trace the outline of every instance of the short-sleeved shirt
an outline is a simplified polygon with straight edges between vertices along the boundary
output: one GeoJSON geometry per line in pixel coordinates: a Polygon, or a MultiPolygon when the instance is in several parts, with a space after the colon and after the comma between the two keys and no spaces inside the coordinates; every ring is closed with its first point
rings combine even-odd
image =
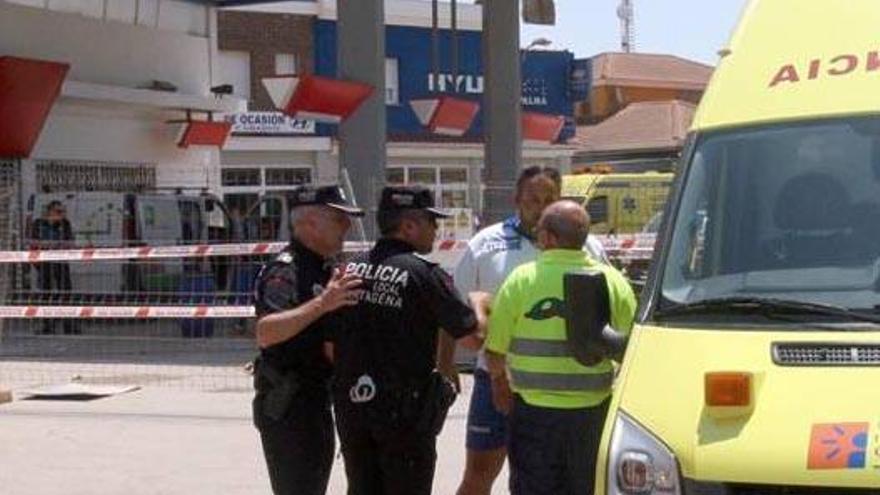
{"type": "Polygon", "coordinates": [[[65,241],[72,241],[74,238],[70,221],[65,218],[58,222],[54,223],[42,218],[34,220],[32,231],[32,236],[37,248],[44,249],[60,249],[68,247],[69,242],[65,241]]]}
{"type": "MultiPolygon", "coordinates": [[[[454,272],[455,285],[463,295],[477,291],[495,294],[508,276],[517,267],[538,258],[540,251],[533,238],[525,232],[518,217],[513,217],[490,226],[480,231],[471,239],[454,272]]],[[[589,237],[585,249],[593,259],[607,263],[607,259],[600,243],[589,237]]],[[[481,369],[486,369],[485,356],[480,352],[477,365],[481,369]]]]}
{"type": "MultiPolygon", "coordinates": [[[[563,278],[566,273],[584,270],[595,270],[604,273],[608,289],[610,308],[610,325],[620,333],[629,333],[632,328],[637,302],[631,287],[623,275],[613,267],[596,261],[582,252],[573,250],[551,250],[542,252],[537,261],[521,265],[506,279],[494,299],[489,322],[489,332],[486,342],[486,349],[501,354],[509,354],[512,338],[565,341],[566,331],[562,308],[554,308],[554,304],[564,304],[563,278]]],[[[609,391],[576,393],[521,389],[514,379],[512,386],[531,405],[551,407],[585,407],[595,405],[605,398],[609,391]]],[[[542,372],[576,374],[589,370],[572,358],[556,361],[559,369],[543,369],[542,372]]],[[[592,367],[593,371],[612,372],[612,366],[608,359],[592,367]]]]}
{"type": "MultiPolygon", "coordinates": [[[[289,310],[307,302],[322,292],[330,277],[333,265],[332,261],[325,259],[294,240],[275,259],[264,266],[258,275],[255,284],[255,305],[258,319],[273,313],[289,310]]],[[[326,339],[326,318],[321,318],[307,327],[303,332],[288,340],[268,347],[261,350],[261,358],[281,374],[294,371],[308,382],[319,384],[326,384],[332,374],[332,368],[324,353],[323,346],[326,339]]]]}
{"type": "Polygon", "coordinates": [[[467,335],[476,328],[476,319],[473,311],[462,299],[455,289],[448,275],[437,265],[415,254],[412,246],[399,240],[381,239],[371,251],[356,256],[346,264],[345,272],[355,274],[363,280],[363,290],[357,305],[340,311],[334,318],[333,338],[335,353],[335,388],[345,395],[361,376],[368,375],[376,384],[380,397],[384,389],[406,387],[426,382],[435,367],[438,329],[442,329],[457,339],[467,335]]]}

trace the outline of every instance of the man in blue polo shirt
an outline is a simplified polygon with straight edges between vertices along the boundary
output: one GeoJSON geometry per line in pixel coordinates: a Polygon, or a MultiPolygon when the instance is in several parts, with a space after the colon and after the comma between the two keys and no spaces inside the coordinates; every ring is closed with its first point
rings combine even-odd
{"type": "MultiPolygon", "coordinates": [[[[515,202],[517,210],[516,215],[482,230],[472,238],[454,273],[455,285],[462,294],[483,293],[494,295],[509,274],[518,266],[535,260],[540,252],[535,242],[535,230],[543,209],[560,199],[561,177],[557,169],[535,166],[524,169],[517,180],[515,202]]],[[[478,358],[467,424],[466,446],[467,450],[465,473],[457,495],[488,495],[504,463],[506,456],[506,444],[507,418],[493,406],[492,394],[510,395],[510,390],[492,390],[484,353],[480,351],[478,358]]],[[[591,256],[598,261],[607,261],[599,243],[588,241],[585,247],[591,256]]],[[[489,303],[488,298],[475,308],[480,322],[487,320],[489,303]]]]}

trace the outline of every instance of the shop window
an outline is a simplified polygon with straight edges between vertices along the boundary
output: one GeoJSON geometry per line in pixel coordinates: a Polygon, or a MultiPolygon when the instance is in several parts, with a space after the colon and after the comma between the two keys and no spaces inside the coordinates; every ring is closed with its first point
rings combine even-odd
{"type": "Polygon", "coordinates": [[[463,190],[441,190],[441,206],[445,208],[468,208],[467,199],[467,191],[463,190]]]}
{"type": "Polygon", "coordinates": [[[296,56],[292,53],[275,53],[275,75],[297,74],[296,63],[296,56]]]}
{"type": "Polygon", "coordinates": [[[311,183],[311,169],[305,168],[266,168],[266,186],[280,186],[301,185],[311,183]]]}
{"type": "Polygon", "coordinates": [[[257,186],[261,185],[260,169],[254,168],[223,168],[221,174],[221,181],[223,186],[257,186]]]}
{"type": "Polygon", "coordinates": [[[405,170],[400,167],[393,167],[386,169],[386,183],[393,185],[401,185],[405,183],[405,170]]]}
{"type": "Polygon", "coordinates": [[[429,186],[435,186],[437,182],[437,168],[415,167],[410,167],[409,172],[408,183],[413,184],[417,184],[429,186]]]}
{"type": "Polygon", "coordinates": [[[468,180],[468,173],[467,168],[448,168],[440,168],[440,180],[441,184],[449,184],[458,183],[467,184],[468,180]]]}
{"type": "Polygon", "coordinates": [[[473,233],[473,212],[469,203],[468,168],[463,166],[442,166],[412,165],[406,166],[387,167],[386,172],[386,180],[388,184],[417,184],[429,188],[433,193],[438,205],[453,214],[452,218],[439,222],[438,239],[468,239],[473,233]]]}

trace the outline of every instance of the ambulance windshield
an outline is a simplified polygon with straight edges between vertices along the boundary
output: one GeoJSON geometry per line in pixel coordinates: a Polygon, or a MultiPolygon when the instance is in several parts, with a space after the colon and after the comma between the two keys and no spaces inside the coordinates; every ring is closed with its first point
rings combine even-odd
{"type": "Polygon", "coordinates": [[[700,136],[696,142],[677,213],[669,251],[662,270],[662,305],[688,304],[716,298],[737,297],[771,298],[834,305],[873,313],[880,307],[880,117],[827,120],[796,124],[788,123],[756,128],[718,131],[700,136]]]}

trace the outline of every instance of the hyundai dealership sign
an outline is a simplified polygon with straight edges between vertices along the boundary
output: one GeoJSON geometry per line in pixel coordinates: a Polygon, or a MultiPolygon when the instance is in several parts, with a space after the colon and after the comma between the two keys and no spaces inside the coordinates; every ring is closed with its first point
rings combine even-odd
{"type": "MultiPolygon", "coordinates": [[[[388,133],[400,135],[419,135],[427,132],[410,107],[408,102],[432,97],[439,93],[456,94],[463,97],[478,98],[486,91],[481,58],[481,32],[464,30],[458,32],[458,71],[454,76],[451,64],[451,37],[448,30],[440,30],[439,78],[434,76],[431,59],[432,45],[431,28],[386,25],[386,85],[396,98],[387,102],[388,133]]],[[[523,109],[532,112],[566,116],[566,124],[559,138],[562,142],[574,135],[573,102],[571,91],[574,58],[570,51],[523,51],[522,56],[523,109]]],[[[331,20],[317,20],[315,28],[315,72],[321,75],[336,76],[336,22],[331,20]]],[[[477,137],[482,134],[482,120],[479,113],[466,136],[477,137]]],[[[336,132],[333,128],[322,129],[318,131],[336,132]]]]}

